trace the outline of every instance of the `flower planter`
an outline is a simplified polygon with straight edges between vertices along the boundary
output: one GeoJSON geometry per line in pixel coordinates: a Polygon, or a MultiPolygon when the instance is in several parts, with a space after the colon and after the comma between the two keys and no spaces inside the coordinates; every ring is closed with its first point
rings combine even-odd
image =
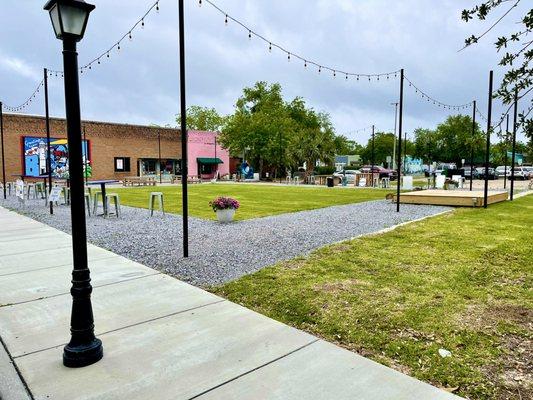
{"type": "Polygon", "coordinates": [[[216,210],[216,212],[217,218],[220,223],[227,223],[232,222],[235,214],[236,209],[222,209],[220,210],[216,210]]]}

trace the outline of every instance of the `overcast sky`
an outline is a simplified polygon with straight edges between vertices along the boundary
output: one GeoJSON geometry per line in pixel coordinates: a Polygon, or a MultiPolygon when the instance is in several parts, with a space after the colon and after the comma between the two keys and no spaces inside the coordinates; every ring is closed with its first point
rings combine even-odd
{"type": "MultiPolygon", "coordinates": [[[[502,77],[493,43],[499,34],[513,30],[527,8],[524,2],[485,39],[477,45],[460,52],[465,37],[482,32],[489,25],[476,22],[465,23],[460,20],[461,9],[475,5],[476,1],[438,0],[213,0],[217,5],[264,36],[292,51],[321,64],[356,73],[379,73],[405,68],[406,76],[430,95],[448,104],[464,104],[476,98],[483,113],[487,114],[488,74],[491,68],[495,70],[496,85],[502,77]]],[[[248,39],[248,32],[231,22],[225,27],[224,16],[207,4],[199,8],[197,0],[186,0],[187,104],[213,107],[223,114],[230,113],[243,88],[261,80],[281,83],[286,100],[300,95],[315,109],[329,113],[337,131],[359,141],[366,141],[371,131],[352,132],[374,124],[380,130],[394,130],[394,106],[389,105],[399,98],[399,82],[393,79],[374,82],[349,80],[310,68],[295,60],[287,62],[287,55],[275,50],[269,53],[268,46],[256,38],[248,39]]],[[[127,40],[102,63],[81,76],[82,115],[84,119],[129,123],[175,125],[175,115],[179,107],[177,0],[160,0],[160,13],[150,13],[145,22],[145,28],[133,31],[133,41],[127,40]]],[[[0,25],[0,100],[13,107],[24,101],[42,78],[42,67],[62,70],[61,43],[54,36],[48,14],[42,10],[44,0],[2,0],[0,25]]],[[[155,0],[95,0],[96,8],[91,16],[84,40],[79,45],[80,65],[92,59],[115,43],[142,16],[155,0]]],[[[404,130],[410,135],[416,127],[433,128],[450,113],[424,101],[406,84],[404,115],[404,130]]],[[[63,81],[58,78],[50,78],[51,115],[64,116],[63,81]]],[[[42,92],[25,112],[33,114],[44,114],[42,92]]],[[[495,102],[495,121],[503,108],[495,102]]]]}

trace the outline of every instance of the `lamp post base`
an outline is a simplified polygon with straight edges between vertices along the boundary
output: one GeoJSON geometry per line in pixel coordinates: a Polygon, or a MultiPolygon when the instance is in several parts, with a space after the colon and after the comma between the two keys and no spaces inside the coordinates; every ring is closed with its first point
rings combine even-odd
{"type": "Polygon", "coordinates": [[[103,356],[103,348],[101,340],[95,338],[91,343],[74,346],[70,344],[65,346],[63,354],[63,365],[69,368],[79,368],[91,365],[99,361],[103,356]]]}

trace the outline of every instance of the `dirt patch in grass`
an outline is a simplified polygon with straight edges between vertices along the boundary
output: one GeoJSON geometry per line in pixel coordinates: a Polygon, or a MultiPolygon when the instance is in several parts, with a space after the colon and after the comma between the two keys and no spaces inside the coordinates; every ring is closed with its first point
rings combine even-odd
{"type": "Polygon", "coordinates": [[[352,291],[358,287],[365,286],[370,286],[370,283],[368,282],[355,279],[347,279],[342,281],[332,282],[327,282],[319,284],[313,286],[313,290],[318,292],[333,293],[345,291],[352,291]]]}

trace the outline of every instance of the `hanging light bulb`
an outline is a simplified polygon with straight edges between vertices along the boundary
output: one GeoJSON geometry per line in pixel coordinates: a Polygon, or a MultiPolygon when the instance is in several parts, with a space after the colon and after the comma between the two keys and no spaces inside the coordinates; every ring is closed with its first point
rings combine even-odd
{"type": "Polygon", "coordinates": [[[346,74],[345,79],[348,80],[348,74],[346,74]]]}
{"type": "Polygon", "coordinates": [[[356,78],[358,82],[360,78],[358,74],[356,77],[356,78]]]}
{"type": "Polygon", "coordinates": [[[291,58],[291,54],[289,51],[288,55],[287,59],[288,57],[288,62],[290,62],[291,58]]]}
{"type": "Polygon", "coordinates": [[[110,58],[110,55],[108,51],[106,56],[108,57],[106,58],[110,58]]]}
{"type": "Polygon", "coordinates": [[[160,9],[159,4],[159,0],[156,4],[156,12],[159,13],[160,9]]]}
{"type": "Polygon", "coordinates": [[[120,43],[118,43],[117,46],[117,52],[120,52],[121,48],[120,43]]]}
{"type": "Polygon", "coordinates": [[[141,28],[144,29],[145,25],[144,19],[142,19],[141,22],[141,28]]]}
{"type": "Polygon", "coordinates": [[[377,81],[381,80],[379,78],[379,74],[377,77],[377,81]]]}
{"type": "Polygon", "coordinates": [[[130,41],[132,41],[132,35],[131,30],[128,35],[130,41]]]}
{"type": "Polygon", "coordinates": [[[308,61],[304,60],[304,68],[307,68],[307,62],[308,61]]]}
{"type": "Polygon", "coordinates": [[[198,4],[200,8],[202,5],[202,0],[199,0],[199,3],[198,4]]]}
{"type": "Polygon", "coordinates": [[[225,18],[225,24],[227,27],[228,23],[228,16],[226,13],[225,18]]]}
{"type": "Polygon", "coordinates": [[[252,33],[250,29],[249,31],[248,37],[251,41],[252,35],[252,33]]]}
{"type": "Polygon", "coordinates": [[[269,43],[269,52],[272,52],[272,43],[269,43]]]}
{"type": "Polygon", "coordinates": [[[321,65],[320,67],[319,65],[318,73],[320,74],[322,69],[321,65]]]}
{"type": "Polygon", "coordinates": [[[334,79],[336,76],[336,72],[334,69],[333,73],[334,79]]]}
{"type": "Polygon", "coordinates": [[[100,57],[97,62],[99,65],[101,64],[100,57]]]}

